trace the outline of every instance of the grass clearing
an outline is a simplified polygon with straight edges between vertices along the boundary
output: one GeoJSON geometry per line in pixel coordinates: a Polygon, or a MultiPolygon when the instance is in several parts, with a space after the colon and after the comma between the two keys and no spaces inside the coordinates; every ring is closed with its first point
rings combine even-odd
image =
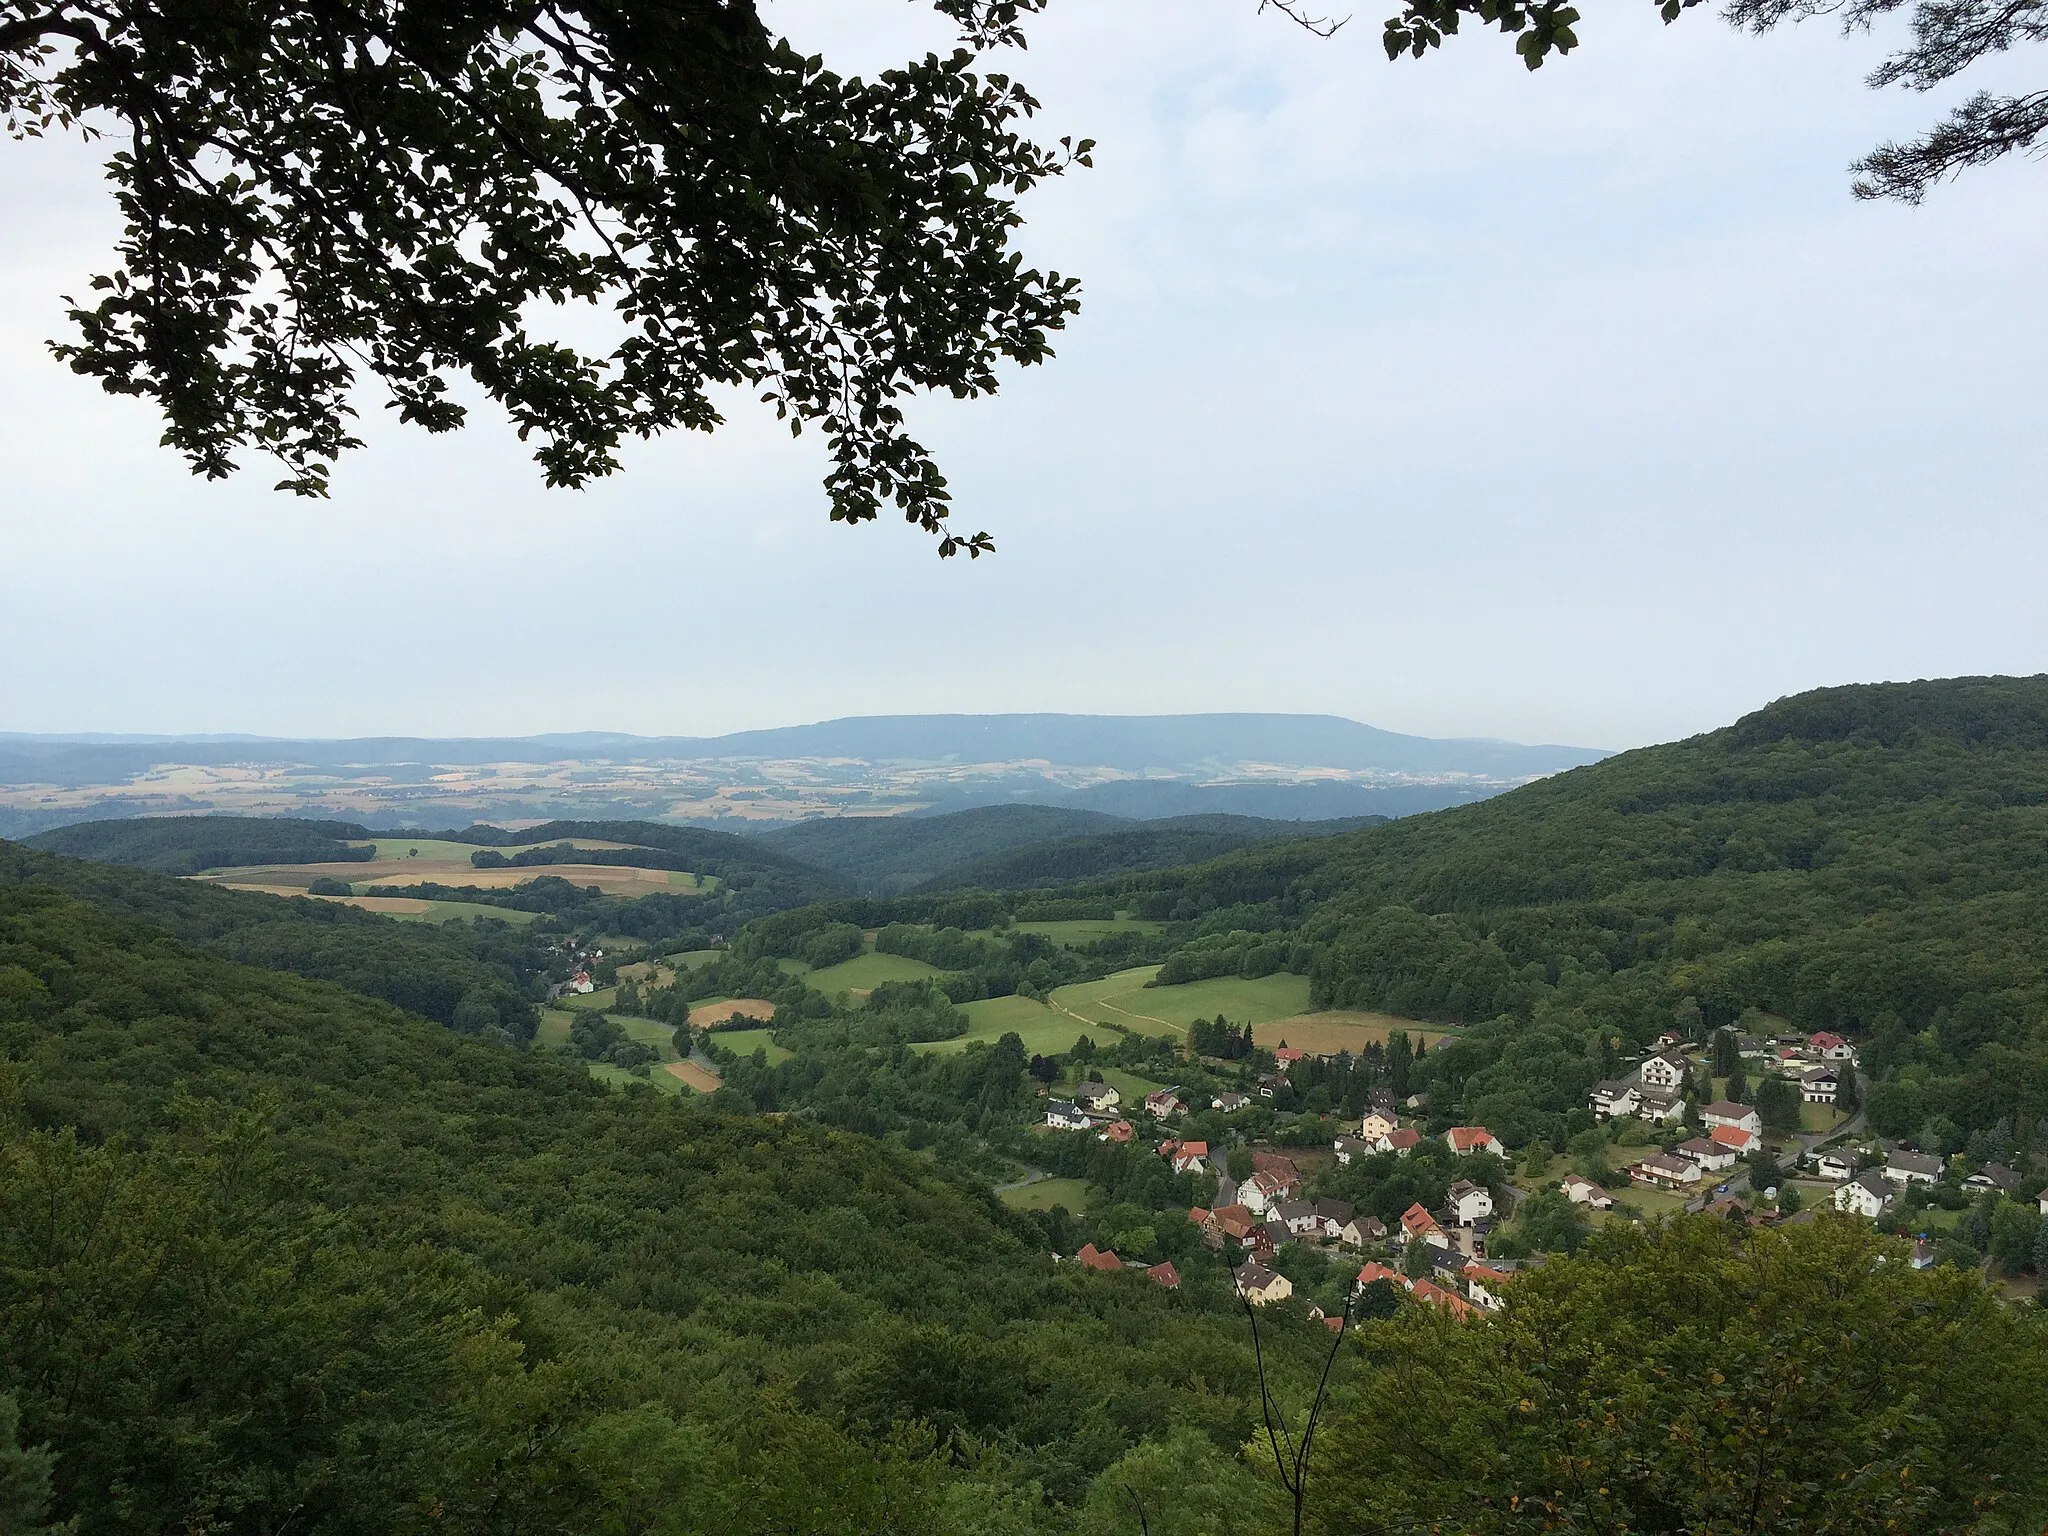
{"type": "Polygon", "coordinates": [[[604,987],[587,994],[565,993],[557,1000],[560,1006],[569,1010],[587,1012],[609,1010],[616,1002],[616,987],[604,987]]]}
{"type": "Polygon", "coordinates": [[[1146,966],[1120,972],[1101,980],[1058,988],[1052,995],[1053,1006],[1089,1022],[1114,1024],[1146,1034],[1184,1034],[1192,1021],[1222,1014],[1233,1022],[1258,1024],[1302,1015],[1308,1007],[1309,979],[1285,971],[1252,980],[1228,977],[1159,988],[1146,988],[1160,967],[1146,966]]]}
{"type": "Polygon", "coordinates": [[[912,1048],[925,1051],[949,1052],[962,1050],[972,1043],[994,1044],[1005,1032],[1017,1032],[1028,1055],[1058,1055],[1068,1050],[1086,1029],[1085,1023],[1058,1013],[1029,998],[1014,996],[971,1002],[960,1007],[971,1023],[968,1034],[949,1040],[919,1044],[912,1048]]]}
{"type": "Polygon", "coordinates": [[[1122,1069],[1103,1067],[1098,1069],[1102,1080],[1117,1089],[1121,1097],[1119,1112],[1126,1115],[1142,1111],[1143,1099],[1149,1094],[1167,1088],[1173,1085],[1150,1080],[1122,1069]]]}
{"type": "Polygon", "coordinates": [[[1667,1215],[1681,1210],[1692,1196],[1623,1182],[1623,1186],[1609,1189],[1618,1205],[1625,1203],[1635,1206],[1644,1216],[1653,1217],[1667,1215]]]}
{"type": "Polygon", "coordinates": [[[683,1091],[683,1083],[658,1066],[642,1076],[607,1063],[588,1063],[587,1068],[591,1076],[613,1087],[622,1089],[643,1083],[658,1092],[680,1097],[683,1091]]]}
{"type": "Polygon", "coordinates": [[[944,974],[938,969],[921,961],[902,956],[874,953],[866,953],[829,967],[807,973],[804,978],[806,984],[829,998],[841,990],[867,992],[886,982],[915,980],[944,974]]]}
{"type": "Polygon", "coordinates": [[[1002,1192],[998,1197],[1005,1205],[1018,1210],[1048,1211],[1056,1205],[1065,1206],[1071,1213],[1085,1211],[1088,1204],[1088,1186],[1085,1180],[1069,1178],[1051,1178],[1002,1192]]]}
{"type": "Polygon", "coordinates": [[[678,970],[693,971],[721,957],[724,952],[719,950],[699,950],[670,955],[664,958],[664,963],[678,970]]]}
{"type": "Polygon", "coordinates": [[[772,1029],[760,1029],[729,1031],[717,1031],[707,1035],[707,1042],[714,1042],[724,1049],[730,1050],[741,1056],[748,1056],[758,1049],[765,1051],[769,1065],[774,1066],[791,1057],[793,1053],[774,1043],[772,1029]]]}
{"type": "Polygon", "coordinates": [[[568,1044],[574,1019],[571,1014],[564,1010],[544,1009],[541,1015],[533,1043],[534,1049],[541,1050],[568,1044]]]}
{"type": "Polygon", "coordinates": [[[652,1020],[620,1015],[612,1019],[629,1039],[656,1049],[662,1062],[669,1062],[680,1059],[674,1040],[674,1032],[671,1026],[652,1020]]]}
{"type": "Polygon", "coordinates": [[[1831,1105],[1807,1102],[1801,1102],[1799,1128],[1802,1133],[1813,1134],[1829,1134],[1846,1122],[1849,1117],[1839,1112],[1831,1105]]]}
{"type": "Polygon", "coordinates": [[[1336,1010],[1320,1013],[1300,1014],[1254,1026],[1254,1043],[1269,1050],[1283,1043],[1310,1052],[1332,1054],[1347,1050],[1357,1055],[1366,1044],[1384,1044],[1394,1030],[1405,1030],[1411,1038],[1432,1047],[1450,1035],[1444,1028],[1392,1015],[1363,1010],[1336,1010]]]}

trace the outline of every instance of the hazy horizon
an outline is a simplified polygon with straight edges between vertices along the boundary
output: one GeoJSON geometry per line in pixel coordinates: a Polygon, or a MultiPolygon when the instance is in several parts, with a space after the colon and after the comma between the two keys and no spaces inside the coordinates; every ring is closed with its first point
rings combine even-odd
{"type": "MultiPolygon", "coordinates": [[[[1017,242],[1027,262],[1080,275],[1085,306],[1045,367],[1008,373],[994,400],[913,399],[909,421],[952,478],[958,527],[995,532],[993,560],[944,562],[899,522],[850,530],[827,522],[818,437],[796,441],[752,400],[734,397],[720,433],[630,446],[624,472],[584,493],[552,492],[493,410],[445,439],[398,427],[372,396],[325,505],[274,494],[264,461],[219,485],[190,479],[149,410],[69,373],[42,349],[117,232],[92,149],[61,139],[10,145],[0,160],[0,451],[12,476],[0,513],[10,598],[0,609],[0,728],[45,733],[506,736],[589,729],[696,736],[861,715],[954,712],[1323,712],[1413,735],[1628,747],[1686,736],[1816,685],[2048,669],[2040,343],[2048,333],[2048,215],[2037,161],[2019,155],[1936,190],[1920,209],[1853,202],[1845,166],[1875,143],[1923,128],[1968,91],[2024,79],[2024,60],[1990,59],[1954,91],[1870,92],[1862,80],[1888,43],[1813,23],[1752,40],[1697,9],[1666,28],[1647,5],[1588,18],[1579,51],[1530,75],[1498,36],[1473,32],[1425,61],[1386,62],[1370,15],[1322,43],[1247,0],[1053,5],[1009,66],[1044,102],[1036,132],[1097,137],[1098,167],[1031,194],[1017,242]]],[[[927,7],[779,0],[767,16],[842,71],[870,71],[940,40],[927,7]]]]}

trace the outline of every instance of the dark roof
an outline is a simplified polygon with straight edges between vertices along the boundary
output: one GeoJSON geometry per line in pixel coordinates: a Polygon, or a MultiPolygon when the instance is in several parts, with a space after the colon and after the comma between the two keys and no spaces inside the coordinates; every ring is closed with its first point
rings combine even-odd
{"type": "Polygon", "coordinates": [[[1314,1210],[1318,1217],[1326,1221],[1334,1221],[1341,1224],[1349,1221],[1353,1215],[1355,1208],[1348,1202],[1331,1198],[1326,1198],[1315,1202],[1314,1210]]]}
{"type": "Polygon", "coordinates": [[[1239,1287],[1246,1290],[1263,1289],[1276,1277],[1276,1273],[1259,1264],[1255,1261],[1248,1261],[1234,1272],[1234,1279],[1239,1287]]]}
{"type": "Polygon", "coordinates": [[[1900,1149],[1889,1152],[1888,1165],[1909,1172],[1927,1174],[1938,1178],[1945,1169],[1945,1161],[1941,1156],[1900,1149]]]}

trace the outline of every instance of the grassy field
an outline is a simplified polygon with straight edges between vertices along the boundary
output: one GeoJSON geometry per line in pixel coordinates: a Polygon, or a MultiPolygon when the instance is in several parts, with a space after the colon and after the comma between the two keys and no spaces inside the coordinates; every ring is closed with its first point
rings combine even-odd
{"type": "Polygon", "coordinates": [[[587,994],[567,993],[557,1000],[560,1007],[575,1011],[603,1011],[612,1007],[616,999],[616,987],[604,987],[587,994]]]}
{"type": "Polygon", "coordinates": [[[691,1006],[689,1018],[690,1026],[701,1028],[716,1022],[723,1022],[736,1013],[746,1018],[766,1021],[773,1017],[774,1005],[766,1000],[754,998],[724,998],[699,1001],[691,1006]]]}
{"type": "Polygon", "coordinates": [[[1065,920],[1016,923],[1011,931],[1018,933],[1032,933],[1045,935],[1062,947],[1079,947],[1111,934],[1128,932],[1157,933],[1163,929],[1163,923],[1133,918],[1065,920]]]}
{"type": "Polygon", "coordinates": [[[628,1038],[642,1044],[652,1046],[658,1051],[660,1060],[667,1063],[680,1059],[674,1040],[674,1032],[671,1026],[651,1020],[624,1016],[615,1016],[614,1021],[628,1038]]]}
{"type": "Polygon", "coordinates": [[[1091,1022],[1113,1023],[1143,1033],[1184,1033],[1192,1021],[1221,1014],[1234,1022],[1258,1024],[1300,1015],[1308,1008],[1309,979],[1283,972],[1252,980],[1229,977],[1148,990],[1145,985],[1160,969],[1151,965],[1120,972],[1102,980],[1058,988],[1052,995],[1053,1006],[1091,1022]]]}
{"type": "Polygon", "coordinates": [[[569,1012],[557,1009],[543,1009],[534,1039],[534,1049],[545,1049],[568,1044],[573,1018],[569,1012]]]}
{"type": "Polygon", "coordinates": [[[645,1084],[660,1092],[679,1097],[684,1093],[684,1083],[661,1067],[652,1068],[646,1077],[638,1076],[626,1070],[604,1063],[588,1063],[588,1070],[591,1076],[614,1087],[623,1089],[636,1084],[645,1084]]]}
{"type": "Polygon", "coordinates": [[[1449,1035],[1443,1028],[1391,1015],[1359,1010],[1336,1010],[1320,1013],[1302,1014],[1254,1026],[1254,1042],[1267,1050],[1284,1043],[1292,1047],[1319,1053],[1334,1053],[1346,1050],[1357,1053],[1368,1043],[1384,1044],[1392,1031],[1403,1030],[1431,1047],[1449,1035]]]}
{"type": "Polygon", "coordinates": [[[401,921],[436,923],[480,918],[499,920],[515,926],[523,926],[534,921],[541,914],[469,902],[393,897],[314,898],[331,900],[389,916],[401,921]]]}
{"type": "Polygon", "coordinates": [[[1802,1102],[1799,1127],[1802,1133],[1831,1133],[1850,1117],[1840,1113],[1831,1105],[1802,1102]]]}
{"type": "Polygon", "coordinates": [[[804,978],[806,984],[829,998],[842,990],[867,992],[885,982],[913,980],[942,974],[939,970],[923,962],[901,956],[873,953],[866,953],[836,965],[807,973],[804,978]]]}
{"type": "Polygon", "coordinates": [[[743,1056],[750,1055],[758,1048],[765,1050],[768,1062],[772,1066],[790,1058],[791,1052],[773,1042],[773,1030],[764,1028],[755,1030],[718,1031],[707,1036],[707,1040],[714,1041],[722,1048],[743,1056]]]}
{"type": "Polygon", "coordinates": [[[665,963],[672,967],[683,970],[692,971],[722,956],[723,952],[718,950],[698,950],[686,952],[665,957],[665,963]]]}
{"type": "Polygon", "coordinates": [[[1002,1034],[1014,1031],[1021,1036],[1027,1054],[1054,1055],[1067,1051],[1087,1028],[1081,1021],[1057,1013],[1028,998],[1013,996],[972,1002],[962,1006],[970,1021],[969,1034],[950,1040],[923,1044],[913,1048],[930,1051],[958,1051],[975,1042],[994,1043],[1002,1034]]]}
{"type": "Polygon", "coordinates": [[[1072,1212],[1083,1212],[1087,1206],[1087,1183],[1081,1179],[1052,1178],[1003,1192],[998,1197],[1013,1210],[1049,1210],[1055,1205],[1062,1205],[1072,1212]]]}
{"type": "Polygon", "coordinates": [[[1632,1204],[1646,1216],[1655,1217],[1681,1210],[1692,1196],[1636,1185],[1623,1178],[1608,1186],[1617,1203],[1632,1204]]]}

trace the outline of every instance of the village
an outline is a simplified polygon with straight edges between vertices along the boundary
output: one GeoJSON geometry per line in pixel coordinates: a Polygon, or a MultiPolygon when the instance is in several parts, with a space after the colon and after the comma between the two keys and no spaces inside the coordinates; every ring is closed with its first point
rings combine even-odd
{"type": "MultiPolygon", "coordinates": [[[[1910,1214],[2018,1196],[2022,1177],[1994,1159],[1981,1162],[1870,1136],[1864,1128],[1856,1048],[1835,1032],[1758,1036],[1727,1028],[1690,1047],[1673,1032],[1623,1075],[1596,1083],[1585,1097],[1590,1130],[1572,1138],[1577,1165],[1558,1171],[1547,1147],[1509,1148],[1484,1125],[1432,1125],[1428,1096],[1374,1092],[1372,1109],[1322,1151],[1175,1135],[1176,1125],[1200,1109],[1230,1119],[1255,1105],[1251,1093],[1160,1089],[1129,1105],[1116,1087],[1098,1078],[1074,1083],[1046,1105],[1043,1129],[1152,1148],[1176,1173],[1213,1177],[1215,1196],[1185,1213],[1206,1248],[1227,1257],[1236,1294],[1253,1307],[1300,1300],[1311,1317],[1336,1329],[1375,1285],[1467,1320],[1500,1309],[1517,1272],[1544,1264],[1549,1252],[1496,1252],[1499,1225],[1532,1201],[1567,1206],[1585,1227],[1680,1212],[1702,1212],[1759,1226],[1809,1221],[1824,1207],[1882,1224],[1910,1240],[1912,1267],[1929,1268],[1944,1255],[1928,1223],[1915,1232],[1910,1214]],[[1426,1146],[1470,1172],[1447,1183],[1442,1200],[1378,1216],[1318,1190],[1328,1169],[1408,1159],[1426,1146]],[[1282,1257],[1311,1251],[1360,1261],[1340,1304],[1327,1307],[1299,1296],[1282,1257]],[[1249,1154],[1249,1173],[1232,1177],[1230,1151],[1241,1144],[1249,1154]]],[[[1177,1289],[1183,1278],[1173,1262],[1132,1263],[1090,1241],[1071,1260],[1095,1272],[1139,1268],[1156,1284],[1177,1289]]],[[[1254,1091],[1271,1099],[1298,1064],[1327,1059],[1282,1046],[1254,1091]]],[[[2030,1200],[2048,1218],[2048,1189],[2030,1200]]]]}

